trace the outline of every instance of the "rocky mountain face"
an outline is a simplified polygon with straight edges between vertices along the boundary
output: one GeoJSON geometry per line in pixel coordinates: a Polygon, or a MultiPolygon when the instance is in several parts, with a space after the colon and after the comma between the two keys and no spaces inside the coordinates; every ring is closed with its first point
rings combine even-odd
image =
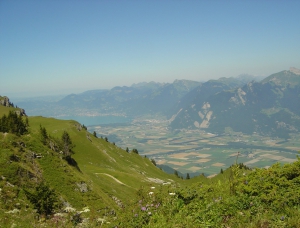
{"type": "Polygon", "coordinates": [[[257,132],[286,138],[290,132],[296,132],[300,130],[300,76],[297,69],[291,67],[291,71],[283,71],[272,75],[259,82],[250,82],[243,86],[230,90],[230,88],[223,88],[218,91],[213,91],[209,94],[194,93],[193,104],[188,107],[182,108],[178,115],[173,120],[170,125],[173,129],[184,128],[198,128],[217,133],[223,133],[227,127],[233,130],[248,133],[257,132]]]}
{"type": "MultiPolygon", "coordinates": [[[[2,106],[9,107],[13,107],[14,109],[14,104],[10,102],[9,98],[6,96],[0,96],[0,105],[2,106]]],[[[19,115],[26,116],[25,110],[20,108],[17,108],[16,106],[15,112],[19,115]]]]}
{"type": "Polygon", "coordinates": [[[249,133],[255,132],[282,137],[288,137],[289,133],[296,132],[300,129],[300,97],[300,70],[295,68],[289,70],[276,73],[262,80],[258,77],[254,77],[250,75],[243,75],[233,78],[221,78],[217,80],[210,80],[203,83],[186,80],[176,80],[172,83],[158,83],[154,82],[133,84],[132,86],[115,87],[110,90],[93,90],[78,94],[71,94],[57,101],[47,102],[41,100],[33,102],[28,101],[18,103],[26,108],[29,115],[57,116],[64,115],[72,116],[77,115],[125,115],[133,118],[143,115],[154,115],[158,114],[165,115],[170,121],[170,129],[201,129],[217,133],[222,133],[227,129],[249,133]]]}
{"type": "Polygon", "coordinates": [[[4,96],[0,96],[0,105],[8,107],[12,106],[11,105],[11,104],[8,97],[4,96]]]}

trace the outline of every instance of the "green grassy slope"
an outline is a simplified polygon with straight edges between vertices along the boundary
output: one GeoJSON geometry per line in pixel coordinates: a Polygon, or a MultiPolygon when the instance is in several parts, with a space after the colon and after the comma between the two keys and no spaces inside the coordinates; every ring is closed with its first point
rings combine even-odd
{"type": "MultiPolygon", "coordinates": [[[[172,175],[166,174],[154,165],[149,159],[134,153],[128,153],[115,145],[100,138],[95,137],[83,128],[75,121],[53,119],[54,118],[37,117],[29,117],[29,133],[22,136],[18,136],[8,133],[0,133],[0,161],[1,165],[0,172],[4,179],[0,180],[0,188],[10,184],[19,187],[15,192],[14,197],[6,197],[8,201],[17,198],[16,195],[20,196],[19,200],[23,206],[28,204],[30,204],[24,195],[23,188],[32,192],[37,184],[43,180],[59,195],[64,207],[71,206],[78,210],[87,206],[99,217],[103,216],[108,211],[117,211],[121,209],[120,205],[128,204],[135,196],[138,189],[142,186],[158,186],[158,182],[172,182],[175,180],[185,182],[172,175]],[[68,132],[72,141],[75,146],[73,150],[76,153],[71,157],[77,162],[78,168],[70,165],[64,160],[59,152],[52,151],[47,145],[43,145],[40,139],[40,126],[45,127],[49,136],[60,139],[64,131],[68,132]],[[32,158],[33,152],[42,158],[32,158]],[[24,143],[24,146],[20,146],[20,142],[24,143]]],[[[0,106],[0,116],[7,113],[14,108],[0,106]]],[[[13,203],[9,206],[3,206],[2,212],[8,211],[14,208],[13,203]]]]}
{"type": "Polygon", "coordinates": [[[163,172],[152,164],[148,159],[133,153],[128,153],[109,142],[95,137],[84,129],[78,130],[79,124],[75,121],[56,120],[56,119],[40,117],[31,117],[29,119],[31,133],[38,135],[39,127],[41,125],[47,129],[49,135],[56,137],[60,137],[65,130],[70,134],[71,138],[75,145],[73,158],[76,160],[81,171],[76,174],[77,175],[89,182],[97,189],[98,188],[110,195],[114,195],[123,200],[127,199],[139,188],[141,184],[150,183],[148,178],[158,178],[164,181],[170,181],[167,179],[174,178],[174,177],[163,172]],[[117,182],[114,178],[118,180],[117,182]]]}
{"type": "MultiPolygon", "coordinates": [[[[134,153],[128,153],[115,145],[102,139],[95,137],[83,128],[75,121],[62,120],[40,117],[29,117],[29,132],[20,136],[9,133],[0,132],[0,227],[156,227],[300,227],[300,209],[299,205],[300,181],[300,161],[282,166],[276,164],[268,169],[245,170],[242,165],[234,165],[210,180],[201,175],[188,180],[184,180],[165,173],[151,163],[149,159],[134,153]],[[77,167],[69,165],[60,152],[53,151],[41,142],[40,126],[45,127],[49,136],[53,138],[60,138],[64,131],[68,132],[75,146],[73,158],[77,163],[77,167]],[[51,203],[51,197],[55,198],[49,188],[54,190],[58,200],[54,211],[44,218],[43,213],[37,213],[37,203],[30,198],[34,194],[34,200],[51,203]],[[50,187],[41,193],[37,187],[42,186],[43,181],[50,187]],[[48,197],[42,201],[44,192],[48,197]]],[[[5,108],[0,112],[0,116],[9,111],[5,108]]]]}

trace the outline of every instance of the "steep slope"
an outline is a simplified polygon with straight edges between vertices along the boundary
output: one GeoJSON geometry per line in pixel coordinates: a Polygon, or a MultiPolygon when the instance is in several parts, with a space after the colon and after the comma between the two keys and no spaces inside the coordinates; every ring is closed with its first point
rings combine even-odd
{"type": "Polygon", "coordinates": [[[226,127],[230,127],[235,131],[240,131],[246,133],[251,133],[256,132],[284,138],[288,138],[290,132],[297,132],[300,128],[300,100],[299,96],[300,86],[300,75],[296,74],[291,71],[283,71],[272,75],[260,82],[251,82],[244,86],[233,90],[221,91],[218,93],[208,95],[205,99],[199,98],[200,102],[192,107],[181,112],[182,114],[177,116],[171,124],[171,127],[176,128],[184,127],[185,128],[199,128],[218,133],[223,133],[226,127]]]}
{"type": "MultiPolygon", "coordinates": [[[[235,163],[228,169],[211,179],[200,176],[185,181],[162,172],[146,158],[132,152],[128,153],[115,145],[103,139],[98,138],[86,131],[84,127],[75,121],[66,121],[41,117],[30,117],[28,132],[18,136],[12,133],[0,132],[0,227],[127,227],[278,227],[298,227],[300,220],[299,196],[300,188],[299,180],[300,168],[300,159],[293,163],[282,166],[275,164],[267,169],[260,169],[250,170],[242,164],[237,164],[238,156],[235,163]],[[67,132],[74,145],[72,159],[67,159],[63,156],[66,150],[65,143],[60,137],[67,132]]],[[[17,110],[11,107],[0,106],[0,116],[17,110]]],[[[68,145],[73,144],[68,141],[68,145]]]]}
{"type": "MultiPolygon", "coordinates": [[[[1,212],[6,212],[15,209],[18,203],[18,210],[24,213],[24,219],[30,219],[35,213],[27,209],[31,204],[24,194],[26,191],[31,192],[41,183],[45,182],[50,188],[54,189],[59,197],[60,210],[71,206],[77,210],[87,207],[99,218],[108,213],[114,213],[122,208],[122,204],[128,204],[142,185],[154,186],[164,182],[173,182],[176,177],[165,173],[152,164],[150,160],[135,153],[129,153],[119,148],[115,145],[100,138],[97,138],[88,132],[76,121],[66,121],[41,117],[29,117],[29,126],[28,133],[20,136],[0,131],[0,169],[1,177],[0,181],[1,195],[1,212]],[[64,132],[68,133],[75,146],[71,161],[64,159],[63,152],[56,148],[62,148],[60,140],[64,132]],[[46,129],[50,140],[44,145],[41,139],[41,127],[46,129]]],[[[0,117],[12,108],[2,107],[0,117]]],[[[22,222],[22,217],[15,221],[22,222]]]]}
{"type": "Polygon", "coordinates": [[[172,109],[172,114],[177,113],[170,119],[174,119],[173,120],[170,127],[174,129],[179,128],[192,127],[195,123],[197,127],[199,125],[195,121],[199,116],[198,110],[200,110],[204,103],[207,98],[217,93],[222,91],[231,89],[241,85],[241,81],[231,78],[221,78],[217,80],[210,80],[200,85],[187,94],[181,99],[179,101],[172,109]]]}

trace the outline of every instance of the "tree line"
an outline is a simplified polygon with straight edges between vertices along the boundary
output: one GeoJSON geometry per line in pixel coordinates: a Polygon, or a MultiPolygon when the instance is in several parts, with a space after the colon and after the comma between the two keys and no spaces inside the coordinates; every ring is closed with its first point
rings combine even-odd
{"type": "Polygon", "coordinates": [[[0,119],[0,132],[5,132],[14,134],[18,135],[22,135],[28,132],[28,128],[29,124],[28,122],[28,118],[26,117],[25,121],[24,121],[22,116],[13,111],[9,111],[8,115],[6,115],[4,114],[0,119]]]}

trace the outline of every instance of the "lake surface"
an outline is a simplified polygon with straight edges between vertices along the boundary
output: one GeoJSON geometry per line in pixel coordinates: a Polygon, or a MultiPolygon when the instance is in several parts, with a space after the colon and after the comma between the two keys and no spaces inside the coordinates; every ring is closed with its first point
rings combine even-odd
{"type": "Polygon", "coordinates": [[[122,116],[61,116],[55,118],[66,120],[75,120],[82,124],[83,124],[86,126],[98,125],[105,124],[125,123],[127,123],[131,122],[131,119],[128,117],[122,116]]]}

